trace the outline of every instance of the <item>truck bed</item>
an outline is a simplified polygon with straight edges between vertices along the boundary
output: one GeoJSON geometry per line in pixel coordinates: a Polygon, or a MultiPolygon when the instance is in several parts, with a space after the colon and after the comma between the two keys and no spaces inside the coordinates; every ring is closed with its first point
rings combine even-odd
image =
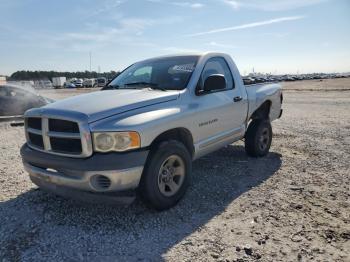
{"type": "Polygon", "coordinates": [[[274,83],[260,83],[258,84],[244,85],[248,96],[249,104],[248,112],[248,116],[251,116],[257,108],[258,108],[266,101],[271,101],[270,118],[271,121],[276,119],[280,116],[281,105],[280,101],[282,92],[280,84],[274,83]]]}

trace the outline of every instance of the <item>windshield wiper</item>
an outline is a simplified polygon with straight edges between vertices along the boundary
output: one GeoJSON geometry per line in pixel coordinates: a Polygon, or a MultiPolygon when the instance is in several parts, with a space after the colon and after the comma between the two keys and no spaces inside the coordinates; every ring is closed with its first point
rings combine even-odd
{"type": "Polygon", "coordinates": [[[101,90],[109,90],[118,89],[119,87],[120,86],[116,85],[115,86],[110,84],[108,85],[103,87],[101,90]]]}
{"type": "Polygon", "coordinates": [[[167,91],[166,89],[159,86],[158,85],[157,83],[143,82],[135,82],[131,83],[127,83],[123,85],[126,86],[138,86],[138,85],[142,86],[146,86],[152,89],[157,90],[167,91]]]}
{"type": "Polygon", "coordinates": [[[167,89],[163,88],[164,87],[154,86],[149,86],[150,89],[156,90],[167,91],[167,89]]]}
{"type": "Polygon", "coordinates": [[[128,86],[135,86],[139,85],[146,86],[157,86],[159,85],[155,83],[145,82],[133,82],[131,83],[127,83],[123,85],[128,86]]]}

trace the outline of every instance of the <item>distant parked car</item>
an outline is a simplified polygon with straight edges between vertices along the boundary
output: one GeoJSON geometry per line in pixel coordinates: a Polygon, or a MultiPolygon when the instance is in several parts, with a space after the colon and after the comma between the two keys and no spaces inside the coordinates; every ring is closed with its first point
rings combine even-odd
{"type": "Polygon", "coordinates": [[[97,86],[100,87],[104,87],[106,85],[107,81],[108,80],[104,77],[99,77],[101,78],[97,78],[97,86]]]}
{"type": "Polygon", "coordinates": [[[73,82],[73,83],[75,86],[76,87],[83,87],[83,80],[82,79],[78,79],[73,82]]]}
{"type": "Polygon", "coordinates": [[[263,78],[257,77],[259,78],[255,78],[255,83],[263,83],[267,81],[263,78]]]}
{"type": "Polygon", "coordinates": [[[37,94],[34,89],[28,87],[24,87],[9,85],[0,85],[0,117],[9,116],[23,115],[26,110],[43,106],[54,101],[50,99],[45,98],[37,94]]]}
{"type": "Polygon", "coordinates": [[[98,84],[96,84],[96,79],[92,78],[93,79],[85,79],[83,82],[83,87],[84,87],[88,88],[93,87],[98,84]]]}
{"type": "Polygon", "coordinates": [[[69,82],[65,82],[64,84],[64,88],[76,88],[76,87],[73,83],[69,82]]]}
{"type": "Polygon", "coordinates": [[[290,76],[286,77],[285,81],[293,81],[297,80],[293,77],[290,76]]]}
{"type": "Polygon", "coordinates": [[[251,77],[245,77],[244,76],[243,81],[245,85],[250,85],[255,83],[255,79],[251,77]]]}
{"type": "Polygon", "coordinates": [[[51,81],[49,80],[38,80],[40,81],[35,81],[34,84],[35,87],[38,88],[46,89],[53,88],[53,85],[51,81]]]}

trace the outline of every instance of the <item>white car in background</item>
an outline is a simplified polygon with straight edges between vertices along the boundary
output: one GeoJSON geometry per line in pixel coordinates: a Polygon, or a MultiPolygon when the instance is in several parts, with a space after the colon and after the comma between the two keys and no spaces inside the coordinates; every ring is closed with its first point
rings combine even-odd
{"type": "Polygon", "coordinates": [[[85,79],[83,82],[83,87],[90,88],[95,87],[97,85],[96,80],[97,79],[92,78],[90,79],[85,79]]]}
{"type": "Polygon", "coordinates": [[[74,81],[73,84],[77,87],[83,87],[83,80],[82,79],[78,79],[74,81]]]}

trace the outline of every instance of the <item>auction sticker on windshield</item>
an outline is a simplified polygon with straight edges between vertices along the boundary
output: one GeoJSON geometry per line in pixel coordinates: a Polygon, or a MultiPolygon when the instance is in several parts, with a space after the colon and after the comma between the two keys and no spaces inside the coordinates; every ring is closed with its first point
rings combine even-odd
{"type": "Polygon", "coordinates": [[[191,64],[174,65],[174,66],[170,68],[168,72],[171,74],[178,73],[189,73],[193,72],[194,68],[194,63],[189,63],[191,64]]]}

